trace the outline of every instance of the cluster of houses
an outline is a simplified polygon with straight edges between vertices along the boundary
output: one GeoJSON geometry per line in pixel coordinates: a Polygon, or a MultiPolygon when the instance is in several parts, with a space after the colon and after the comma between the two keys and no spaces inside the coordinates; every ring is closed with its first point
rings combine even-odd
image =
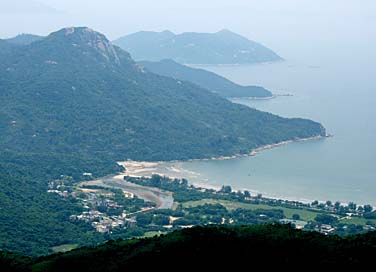
{"type": "Polygon", "coordinates": [[[75,196],[75,192],[73,192],[72,187],[72,182],[70,177],[61,175],[61,179],[50,181],[48,184],[48,188],[47,192],[50,193],[54,193],[64,198],[66,198],[70,196],[75,196]]]}
{"type": "Polygon", "coordinates": [[[110,232],[112,228],[129,228],[135,226],[137,222],[131,218],[126,218],[126,213],[123,212],[120,216],[109,216],[104,213],[94,210],[89,210],[91,211],[86,211],[79,215],[71,215],[70,218],[72,220],[82,220],[90,223],[98,232],[102,233],[106,233],[110,232]]]}
{"type": "MultiPolygon", "coordinates": [[[[79,215],[74,215],[70,216],[70,220],[82,220],[91,223],[92,227],[97,231],[101,233],[108,233],[114,228],[128,228],[132,227],[136,225],[136,220],[132,218],[128,218],[123,206],[119,205],[118,203],[111,199],[115,193],[92,189],[88,189],[80,188],[80,193],[85,195],[85,198],[80,198],[81,202],[82,200],[83,208],[88,209],[79,215]],[[110,216],[105,213],[98,210],[99,207],[102,207],[106,209],[109,208],[123,211],[118,215],[112,215],[110,216]]],[[[125,193],[125,197],[132,198],[135,196],[130,193],[125,193]]]]}
{"type": "MultiPolygon", "coordinates": [[[[73,183],[68,176],[61,176],[61,178],[57,180],[49,181],[47,193],[54,193],[64,198],[66,198],[70,196],[75,197],[80,200],[85,211],[78,215],[71,215],[69,220],[82,220],[89,223],[100,233],[108,233],[114,228],[129,228],[135,226],[137,222],[132,218],[127,218],[123,207],[111,199],[116,195],[112,192],[94,189],[80,188],[77,190],[74,189],[73,183]],[[105,213],[98,210],[99,207],[115,209],[121,211],[120,215],[114,215],[110,216],[105,213]]],[[[128,192],[124,192],[124,196],[128,198],[134,198],[133,194],[128,192]]],[[[88,175],[89,173],[83,173],[88,175]]]]}

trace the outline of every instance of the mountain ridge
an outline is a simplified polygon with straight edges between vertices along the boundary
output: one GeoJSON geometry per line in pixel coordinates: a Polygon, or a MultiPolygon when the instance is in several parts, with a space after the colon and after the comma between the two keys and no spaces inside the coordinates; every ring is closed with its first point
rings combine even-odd
{"type": "Polygon", "coordinates": [[[219,75],[201,68],[195,68],[180,64],[172,60],[166,59],[158,62],[142,61],[138,63],[150,71],[157,74],[191,82],[196,84],[217,94],[224,97],[248,97],[269,98],[274,97],[272,93],[264,88],[259,86],[241,86],[219,75]]]}
{"type": "Polygon", "coordinates": [[[166,30],[161,32],[143,31],[130,34],[117,39],[113,42],[130,53],[135,60],[140,61],[159,61],[163,59],[172,59],[177,62],[184,64],[240,64],[279,61],[284,60],[270,49],[256,42],[228,30],[223,30],[213,33],[206,33],[186,32],[178,34],[166,30]]]}
{"type": "MultiPolygon", "coordinates": [[[[66,28],[51,34],[41,41],[32,44],[22,49],[17,59],[17,64],[5,63],[10,66],[5,73],[9,78],[15,77],[26,81],[36,73],[44,72],[38,82],[49,89],[54,88],[54,93],[44,91],[46,96],[41,96],[44,88],[40,88],[40,94],[27,96],[43,109],[47,105],[52,111],[51,104],[64,111],[60,104],[56,104],[55,100],[65,101],[72,107],[78,101],[72,101],[66,96],[66,92],[80,100],[85,91],[86,100],[81,107],[85,108],[85,104],[95,103],[91,108],[97,108],[101,112],[106,112],[113,116],[129,110],[121,107],[120,99],[127,104],[132,93],[133,104],[128,106],[132,108],[143,99],[149,100],[148,95],[152,97],[158,93],[158,99],[165,97],[166,101],[172,100],[168,107],[177,103],[184,103],[191,111],[176,108],[174,114],[184,111],[185,113],[177,118],[188,121],[186,116],[190,116],[195,109],[201,111],[201,116],[208,114],[214,114],[211,104],[221,105],[221,110],[216,106],[215,115],[221,116],[221,125],[209,125],[214,116],[203,122],[197,122],[203,117],[190,120],[192,126],[197,126],[198,131],[220,131],[222,127],[228,127],[223,115],[226,109],[237,114],[225,118],[237,118],[236,115],[259,115],[263,122],[254,120],[252,126],[259,122],[258,131],[262,131],[264,126],[268,124],[268,120],[276,119],[287,124],[310,122],[297,119],[285,119],[228,102],[218,97],[187,83],[146,72],[132,60],[128,53],[112,45],[105,36],[87,28],[66,28]],[[99,109],[104,106],[93,101],[105,98],[112,104],[111,109],[99,109]],[[85,87],[79,78],[91,78],[92,82],[85,82],[85,87]],[[59,80],[52,82],[48,78],[54,78],[59,80]],[[91,91],[100,88],[100,93],[91,91]],[[112,89],[113,83],[119,87],[112,89]],[[193,101],[187,100],[187,94],[193,101]],[[115,100],[115,93],[120,100],[115,100]],[[166,85],[162,89],[158,89],[163,85],[166,85]],[[150,90],[156,87],[155,92],[150,90]],[[119,112],[115,114],[114,108],[119,112]],[[63,88],[64,92],[58,90],[63,88]],[[200,103],[195,103],[196,99],[200,103]],[[86,87],[90,86],[91,90],[86,87]]],[[[221,136],[219,134],[216,138],[230,147],[230,142],[244,145],[236,137],[247,138],[247,123],[229,130],[221,136]],[[234,138],[224,135],[230,135],[237,131],[244,131],[234,138]]],[[[259,143],[249,144],[247,150],[266,144],[290,139],[287,137],[277,138],[271,142],[265,137],[260,135],[255,138],[259,143]]],[[[307,134],[295,127],[297,133],[294,137],[311,137],[312,133],[307,134]]],[[[163,116],[164,114],[161,108],[156,109],[155,99],[153,103],[148,102],[148,107],[153,108],[163,116]]],[[[40,127],[36,137],[48,135],[40,127]]],[[[33,87],[29,84],[20,86],[25,91],[29,89],[29,93],[33,87]]],[[[317,124],[317,134],[321,133],[321,126],[317,124]]],[[[171,129],[181,134],[176,128],[184,129],[180,126],[171,129]]],[[[71,108],[71,112],[78,112],[79,108],[71,108]]],[[[223,154],[219,151],[217,155],[228,155],[228,151],[223,154]]],[[[171,159],[182,159],[182,157],[171,157],[171,159]]],[[[134,131],[138,129],[134,127],[129,129],[134,131]]],[[[132,159],[140,159],[139,155],[132,159]]],[[[283,130],[279,130],[278,134],[283,133],[283,130]]],[[[211,152],[208,156],[216,154],[211,152]]],[[[170,145],[167,140],[165,145],[170,145]]],[[[161,101],[162,105],[168,105],[161,101]]],[[[53,128],[59,130],[59,126],[53,128]]],[[[198,153],[194,156],[200,157],[198,153]]],[[[126,134],[136,140],[131,135],[126,134]]],[[[239,150],[233,153],[239,153],[239,150]]]]}
{"type": "Polygon", "coordinates": [[[28,45],[36,41],[42,40],[45,37],[41,36],[32,34],[28,34],[24,33],[11,38],[5,39],[6,42],[16,45],[22,45],[20,46],[27,45],[28,45]]]}
{"type": "Polygon", "coordinates": [[[155,74],[143,69],[123,50],[111,44],[105,36],[87,28],[65,28],[51,34],[42,40],[23,46],[11,46],[11,53],[0,54],[0,146],[0,169],[5,169],[10,173],[1,177],[0,196],[0,218],[8,219],[0,225],[0,248],[35,255],[47,254],[51,247],[65,243],[92,244],[105,239],[87,225],[77,225],[68,220],[72,210],[81,210],[79,204],[46,192],[50,181],[67,175],[75,182],[85,179],[84,173],[92,173],[92,179],[121,171],[115,162],[128,159],[148,161],[166,160],[185,160],[193,158],[207,158],[240,153],[245,154],[255,147],[287,140],[325,134],[325,128],[317,122],[299,118],[288,119],[235,104],[193,84],[155,74]],[[23,195],[21,204],[11,197],[23,195]]]}

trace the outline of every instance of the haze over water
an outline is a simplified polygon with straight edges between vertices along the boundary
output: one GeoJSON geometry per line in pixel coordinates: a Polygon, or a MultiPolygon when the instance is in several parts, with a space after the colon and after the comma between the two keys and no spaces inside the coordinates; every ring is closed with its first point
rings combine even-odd
{"type": "Polygon", "coordinates": [[[291,144],[263,152],[256,156],[223,161],[199,161],[183,163],[183,168],[200,174],[198,178],[191,176],[194,180],[214,185],[228,184],[238,189],[249,189],[269,196],[303,200],[328,200],[345,202],[352,201],[360,204],[369,203],[376,206],[376,120],[376,84],[374,78],[376,67],[375,62],[358,52],[358,56],[353,56],[333,62],[331,57],[326,61],[309,59],[261,65],[204,67],[207,69],[220,74],[236,82],[243,84],[257,84],[268,88],[277,93],[293,93],[293,97],[280,97],[270,100],[257,100],[237,99],[236,102],[265,111],[288,117],[305,117],[321,122],[334,137],[323,140],[291,144]]]}

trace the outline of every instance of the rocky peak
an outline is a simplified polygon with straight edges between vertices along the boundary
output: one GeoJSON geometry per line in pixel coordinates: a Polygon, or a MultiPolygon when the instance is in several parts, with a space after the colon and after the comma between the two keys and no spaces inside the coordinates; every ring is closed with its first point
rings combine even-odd
{"type": "Polygon", "coordinates": [[[76,47],[86,48],[88,47],[93,49],[100,53],[103,57],[109,61],[113,61],[118,64],[120,64],[120,59],[114,47],[110,41],[106,37],[106,36],[87,27],[68,27],[70,28],[65,28],[51,34],[50,37],[58,37],[63,39],[69,42],[76,47]]]}

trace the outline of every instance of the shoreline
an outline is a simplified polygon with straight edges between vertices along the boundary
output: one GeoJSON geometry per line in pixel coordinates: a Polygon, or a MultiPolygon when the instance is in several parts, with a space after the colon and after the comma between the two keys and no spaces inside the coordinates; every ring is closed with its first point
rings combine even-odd
{"type": "Polygon", "coordinates": [[[230,97],[226,98],[229,99],[231,101],[236,101],[238,99],[256,100],[269,100],[274,99],[278,97],[278,95],[272,94],[272,96],[252,96],[236,97],[230,97]]]}
{"type": "Polygon", "coordinates": [[[279,94],[275,93],[272,93],[272,96],[252,96],[236,97],[238,96],[230,97],[226,97],[226,98],[235,103],[237,103],[236,100],[240,99],[240,100],[244,99],[249,100],[254,100],[258,101],[259,100],[261,101],[266,100],[270,100],[275,99],[279,97],[290,97],[294,96],[293,94],[289,93],[283,93],[279,94]]]}
{"type": "MultiPolygon", "coordinates": [[[[129,159],[125,161],[121,161],[117,162],[117,164],[126,168],[125,165],[134,166],[131,164],[142,164],[152,166],[157,166],[161,164],[171,163],[188,162],[199,161],[222,160],[227,160],[245,157],[251,156],[255,156],[263,151],[293,143],[320,140],[327,138],[333,137],[335,135],[327,134],[325,136],[319,135],[303,138],[292,139],[279,142],[273,144],[269,144],[258,147],[251,150],[247,153],[242,154],[238,153],[233,155],[226,156],[222,156],[207,158],[203,158],[183,160],[158,161],[134,161],[129,159]]],[[[127,170],[123,172],[125,173],[127,171],[127,170]]]]}
{"type": "MultiPolygon", "coordinates": [[[[274,144],[270,144],[258,147],[245,154],[237,154],[229,156],[222,156],[209,158],[184,160],[160,161],[155,161],[151,162],[147,161],[135,161],[129,160],[120,162],[116,162],[126,170],[117,174],[118,176],[149,177],[155,174],[168,177],[173,179],[176,178],[180,179],[185,178],[189,180],[189,183],[196,187],[218,190],[222,187],[205,183],[205,180],[199,181],[199,174],[185,169],[181,167],[177,167],[177,163],[191,162],[195,161],[224,160],[228,160],[252,156],[256,156],[263,151],[271,149],[296,142],[304,142],[325,139],[334,135],[327,134],[326,136],[319,135],[303,138],[282,141],[274,144]]],[[[254,194],[261,194],[266,198],[279,200],[284,200],[295,201],[303,203],[310,203],[312,200],[296,197],[276,196],[269,195],[250,188],[235,188],[234,186],[233,190],[240,190],[242,191],[247,190],[254,194]]]]}
{"type": "MultiPolygon", "coordinates": [[[[188,162],[193,161],[199,161],[220,160],[226,160],[239,158],[251,156],[255,156],[263,151],[278,147],[297,142],[302,142],[318,140],[333,137],[333,135],[327,134],[325,136],[319,135],[303,138],[294,139],[290,140],[282,141],[277,143],[264,145],[253,149],[248,153],[242,154],[236,154],[228,156],[222,156],[209,158],[199,159],[191,159],[187,160],[188,162]]],[[[183,161],[169,161],[172,162],[185,162],[183,161]]]]}

